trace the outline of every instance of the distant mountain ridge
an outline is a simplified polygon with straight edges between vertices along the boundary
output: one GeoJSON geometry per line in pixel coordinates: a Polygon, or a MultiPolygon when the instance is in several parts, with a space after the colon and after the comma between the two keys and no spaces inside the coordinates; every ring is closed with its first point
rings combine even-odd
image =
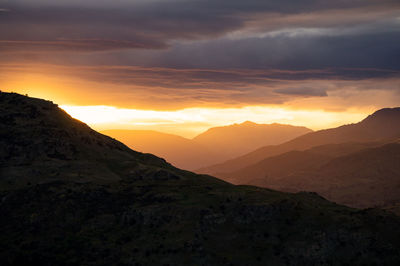
{"type": "Polygon", "coordinates": [[[395,139],[400,137],[400,108],[386,108],[377,111],[360,122],[354,124],[346,125],[335,128],[316,131],[301,136],[279,145],[272,145],[263,147],[242,156],[226,161],[226,162],[198,169],[197,172],[216,175],[223,173],[233,172],[269,157],[281,154],[294,150],[303,150],[322,145],[329,144],[336,144],[348,142],[371,142],[388,139],[395,139]]]}
{"type": "Polygon", "coordinates": [[[400,108],[385,108],[374,113],[363,120],[359,123],[316,132],[305,135],[280,145],[266,147],[244,156],[209,169],[220,172],[210,172],[214,175],[234,184],[244,184],[260,186],[290,192],[303,191],[314,191],[333,201],[355,207],[392,206],[400,203],[400,108]]]}
{"type": "Polygon", "coordinates": [[[194,142],[211,149],[219,151],[219,156],[221,159],[226,158],[233,158],[237,155],[241,155],[263,146],[268,145],[274,145],[279,144],[313,131],[305,127],[288,125],[275,123],[271,124],[257,124],[253,122],[247,121],[240,124],[236,124],[222,127],[217,127],[211,128],[205,132],[197,136],[193,140],[194,142]]]}
{"type": "Polygon", "coordinates": [[[178,167],[191,170],[231,158],[243,154],[261,146],[273,144],[278,144],[312,131],[308,128],[281,124],[258,124],[247,121],[244,123],[212,128],[192,139],[188,139],[178,136],[155,131],[135,130],[106,130],[101,132],[123,142],[133,149],[148,153],[152,153],[165,159],[169,162],[178,167]]]}

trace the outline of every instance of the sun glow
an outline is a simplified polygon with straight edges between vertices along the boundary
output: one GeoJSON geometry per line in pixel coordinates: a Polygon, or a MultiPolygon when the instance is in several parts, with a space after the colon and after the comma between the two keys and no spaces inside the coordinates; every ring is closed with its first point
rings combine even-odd
{"type": "Polygon", "coordinates": [[[242,108],[190,108],[174,111],[160,111],[119,108],[111,106],[74,106],[62,105],[61,107],[73,117],[82,121],[99,130],[112,129],[137,129],[156,130],[176,134],[187,137],[192,137],[211,127],[227,125],[237,123],[241,123],[248,120],[258,123],[279,123],[305,126],[315,129],[327,128],[347,123],[357,122],[367,115],[363,113],[353,112],[328,112],[320,110],[291,110],[277,107],[261,106],[249,106],[242,108]]]}

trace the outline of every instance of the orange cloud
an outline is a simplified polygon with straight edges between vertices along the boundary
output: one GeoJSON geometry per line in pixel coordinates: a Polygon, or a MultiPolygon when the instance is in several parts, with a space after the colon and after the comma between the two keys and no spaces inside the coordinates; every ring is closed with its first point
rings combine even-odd
{"type": "Polygon", "coordinates": [[[270,105],[299,106],[303,109],[320,109],[329,108],[345,110],[351,108],[367,109],[384,107],[396,105],[399,101],[398,85],[400,80],[398,72],[370,69],[336,70],[318,70],[296,71],[238,69],[228,70],[151,68],[122,66],[77,66],[6,64],[0,66],[0,86],[5,90],[11,90],[36,96],[53,99],[61,104],[72,105],[109,105],[126,108],[160,110],[173,110],[196,107],[208,107],[221,108],[270,105]],[[368,94],[370,98],[363,97],[368,94]],[[370,75],[375,78],[366,77],[370,75]]]}

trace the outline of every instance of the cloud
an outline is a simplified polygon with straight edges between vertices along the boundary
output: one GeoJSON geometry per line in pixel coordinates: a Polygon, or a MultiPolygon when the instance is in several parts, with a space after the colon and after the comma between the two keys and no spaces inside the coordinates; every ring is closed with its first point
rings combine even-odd
{"type": "Polygon", "coordinates": [[[274,90],[274,92],[281,94],[287,95],[302,96],[313,96],[324,97],[328,96],[328,95],[325,89],[308,87],[299,87],[297,88],[282,88],[274,90]]]}
{"type": "MultiPolygon", "coordinates": [[[[227,38],[192,44],[179,44],[164,52],[152,54],[141,54],[133,52],[132,57],[134,57],[137,63],[141,63],[146,66],[155,66],[185,68],[216,68],[223,69],[227,68],[280,69],[300,70],[334,68],[376,68],[383,69],[400,70],[400,61],[396,59],[400,56],[400,25],[396,30],[376,32],[363,32],[354,34],[338,35],[289,35],[285,34],[258,38],[231,39],[227,38]]],[[[341,76],[352,76],[352,72],[343,70],[341,76]]],[[[370,70],[366,75],[381,75],[381,72],[375,74],[370,70]]]]}
{"type": "MultiPolygon", "coordinates": [[[[316,101],[332,108],[330,101],[346,108],[348,103],[341,105],[346,94],[352,91],[352,99],[366,91],[374,95],[381,90],[382,103],[393,103],[393,91],[399,90],[400,68],[400,25],[399,20],[400,4],[399,0],[349,0],[345,1],[303,0],[262,1],[256,0],[89,0],[85,1],[73,0],[17,0],[6,2],[1,8],[13,11],[0,13],[0,33],[0,53],[2,64],[0,68],[0,85],[12,88],[25,87],[34,88],[45,87],[47,92],[55,92],[74,102],[79,94],[81,101],[90,101],[94,104],[110,101],[122,106],[136,105],[145,108],[169,109],[198,106],[237,106],[307,102],[316,101]]],[[[371,103],[364,99],[357,104],[371,103]]]]}
{"type": "Polygon", "coordinates": [[[112,104],[116,106],[142,109],[165,110],[173,110],[192,107],[240,107],[252,105],[286,105],[291,102],[298,104],[302,101],[313,99],[321,101],[306,105],[307,108],[316,108],[320,106],[332,109],[337,108],[349,108],[353,106],[361,106],[366,103],[380,107],[394,105],[398,99],[400,75],[391,75],[394,71],[374,70],[365,70],[373,73],[382,72],[382,76],[367,79],[363,69],[331,70],[303,70],[297,71],[275,70],[237,69],[228,70],[152,68],[125,66],[99,66],[22,65],[0,64],[0,85],[2,89],[11,90],[32,94],[36,90],[41,93],[37,96],[53,99],[48,95],[57,95],[53,98],[63,104],[94,105],[112,104]],[[342,72],[349,73],[354,76],[339,77],[342,72]],[[363,95],[367,95],[370,100],[366,99],[363,95]],[[382,99],[375,95],[381,95],[382,99]]]}
{"type": "Polygon", "coordinates": [[[71,39],[51,40],[43,41],[16,41],[0,40],[0,48],[2,53],[12,51],[22,51],[25,53],[40,52],[65,51],[82,52],[89,51],[93,52],[97,51],[114,50],[120,50],[138,48],[147,48],[158,49],[165,48],[165,44],[156,42],[150,43],[143,43],[131,41],[118,40],[86,39],[75,40],[71,39]]]}
{"type": "MultiPolygon", "coordinates": [[[[187,40],[208,40],[225,36],[230,33],[249,34],[261,34],[295,27],[299,28],[322,27],[337,28],[369,23],[384,19],[397,18],[400,7],[399,1],[389,0],[351,0],[345,1],[301,0],[264,1],[254,0],[245,1],[239,0],[185,0],[129,1],[125,0],[113,1],[68,1],[64,0],[55,1],[40,0],[36,1],[20,0],[7,2],[3,8],[5,10],[12,9],[13,11],[1,16],[0,22],[9,25],[0,29],[0,39],[4,41],[15,41],[26,42],[26,45],[15,45],[15,50],[25,49],[31,44],[36,51],[41,43],[44,51],[49,48],[49,43],[56,42],[60,38],[68,40],[96,40],[101,44],[93,46],[96,52],[98,45],[111,50],[131,48],[145,48],[152,49],[167,48],[171,42],[187,40]],[[113,40],[114,45],[101,46],[102,40],[113,40]],[[130,42],[136,45],[120,45],[122,41],[130,42]]],[[[91,49],[82,49],[89,52],[91,49]]]]}

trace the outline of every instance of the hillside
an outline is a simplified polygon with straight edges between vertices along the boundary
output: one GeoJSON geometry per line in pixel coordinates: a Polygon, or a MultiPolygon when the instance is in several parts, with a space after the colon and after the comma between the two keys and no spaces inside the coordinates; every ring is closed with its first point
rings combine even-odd
{"type": "Polygon", "coordinates": [[[234,157],[238,156],[262,146],[273,144],[279,144],[309,132],[312,131],[304,127],[298,127],[289,125],[273,124],[258,124],[249,122],[227,126],[211,128],[193,139],[187,139],[176,135],[163,133],[154,131],[136,130],[106,130],[101,132],[121,141],[133,149],[143,152],[154,154],[163,158],[175,166],[180,168],[192,170],[212,164],[216,162],[221,162],[234,157]]]}
{"type": "Polygon", "coordinates": [[[350,142],[373,142],[400,138],[400,108],[385,108],[377,111],[360,122],[355,124],[346,125],[335,128],[317,131],[309,133],[279,145],[266,146],[244,155],[227,161],[226,162],[199,169],[195,172],[216,175],[223,173],[233,172],[251,165],[269,157],[296,150],[305,150],[317,146],[328,144],[336,144],[350,142]]]}
{"type": "Polygon", "coordinates": [[[274,177],[278,178],[301,171],[309,171],[312,169],[322,165],[332,159],[341,156],[347,155],[367,148],[382,146],[386,142],[364,142],[360,143],[354,142],[348,142],[350,143],[329,144],[318,146],[302,151],[292,151],[274,156],[268,157],[263,160],[233,172],[225,173],[218,173],[217,176],[229,182],[236,184],[253,184],[255,179],[260,179],[264,186],[266,181],[262,181],[261,180],[274,177]]]}
{"type": "Polygon", "coordinates": [[[106,183],[122,179],[122,176],[129,176],[141,174],[143,168],[147,167],[148,175],[157,175],[159,171],[166,172],[175,169],[163,160],[153,155],[136,152],[130,149],[123,144],[111,138],[101,134],[91,129],[85,124],[72,118],[65,112],[51,102],[38,99],[24,97],[17,94],[0,93],[0,161],[1,171],[0,188],[31,185],[48,181],[69,181],[86,182],[93,181],[106,183]]]}
{"type": "Polygon", "coordinates": [[[326,155],[321,155],[321,154],[308,151],[292,151],[280,155],[269,157],[255,164],[231,173],[220,173],[218,176],[224,180],[234,184],[252,184],[256,183],[261,186],[265,186],[269,184],[268,182],[270,178],[277,178],[286,176],[297,172],[298,171],[305,171],[316,167],[328,161],[333,157],[326,155]]]}
{"type": "Polygon", "coordinates": [[[94,131],[84,124],[72,118],[52,103],[15,94],[0,93],[0,213],[0,265],[267,265],[359,265],[363,264],[396,265],[400,263],[400,217],[381,210],[358,210],[334,204],[313,193],[286,193],[248,186],[235,186],[212,177],[180,170],[152,155],[132,151],[121,143],[94,131]]]}
{"type": "Polygon", "coordinates": [[[281,155],[270,157],[256,164],[232,173],[223,174],[225,180],[238,184],[248,184],[271,188],[279,190],[292,192],[301,191],[314,191],[330,200],[343,204],[356,207],[390,206],[400,202],[400,143],[391,143],[383,145],[378,143],[370,143],[356,144],[347,144],[328,145],[317,147],[304,151],[293,151],[281,155]],[[338,153],[339,145],[344,153],[338,153]]]}

